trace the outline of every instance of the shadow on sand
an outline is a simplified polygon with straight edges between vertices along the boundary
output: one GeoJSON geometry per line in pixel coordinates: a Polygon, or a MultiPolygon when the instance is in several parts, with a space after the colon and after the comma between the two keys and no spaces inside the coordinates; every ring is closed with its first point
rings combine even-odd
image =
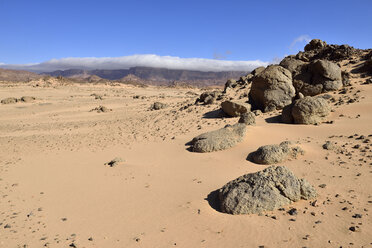
{"type": "Polygon", "coordinates": [[[230,117],[228,116],[224,113],[222,109],[218,109],[216,110],[210,111],[204,114],[203,117],[203,118],[208,119],[214,119],[222,118],[226,118],[230,117]]]}
{"type": "Polygon", "coordinates": [[[276,115],[278,116],[269,117],[264,120],[268,123],[283,123],[281,117],[281,115],[276,115]]]}
{"type": "Polygon", "coordinates": [[[208,201],[209,205],[215,210],[218,212],[222,213],[224,212],[221,212],[218,198],[218,191],[220,190],[215,190],[208,194],[207,198],[203,199],[207,201],[208,201]]]}

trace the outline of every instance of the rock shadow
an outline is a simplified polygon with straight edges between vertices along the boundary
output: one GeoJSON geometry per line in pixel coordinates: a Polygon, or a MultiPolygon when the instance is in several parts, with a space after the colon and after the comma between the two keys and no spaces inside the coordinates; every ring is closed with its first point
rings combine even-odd
{"type": "Polygon", "coordinates": [[[185,146],[187,146],[186,150],[190,152],[193,152],[193,144],[192,140],[190,141],[186,143],[185,142],[185,146]]]}
{"type": "Polygon", "coordinates": [[[282,120],[281,116],[282,116],[280,113],[279,115],[271,117],[266,118],[265,121],[265,122],[270,123],[283,123],[282,120]]]}
{"type": "Polygon", "coordinates": [[[226,118],[230,116],[228,116],[224,113],[222,109],[218,109],[216,110],[210,111],[206,113],[204,113],[203,118],[208,119],[213,119],[226,118]]]}
{"type": "Polygon", "coordinates": [[[220,208],[219,202],[218,195],[219,190],[215,190],[208,194],[207,198],[203,199],[209,202],[208,203],[212,208],[218,212],[223,213],[220,208]]]}

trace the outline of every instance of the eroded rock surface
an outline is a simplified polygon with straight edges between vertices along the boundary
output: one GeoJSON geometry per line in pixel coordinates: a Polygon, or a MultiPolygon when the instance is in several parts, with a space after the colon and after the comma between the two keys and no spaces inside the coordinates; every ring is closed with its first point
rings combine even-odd
{"type": "Polygon", "coordinates": [[[219,190],[218,196],[219,198],[221,211],[230,214],[249,214],[260,213],[266,211],[271,211],[282,207],[302,199],[306,200],[314,198],[318,195],[317,194],[313,186],[304,179],[299,179],[287,168],[283,166],[271,166],[262,171],[244,175],[228,183],[219,190]]]}

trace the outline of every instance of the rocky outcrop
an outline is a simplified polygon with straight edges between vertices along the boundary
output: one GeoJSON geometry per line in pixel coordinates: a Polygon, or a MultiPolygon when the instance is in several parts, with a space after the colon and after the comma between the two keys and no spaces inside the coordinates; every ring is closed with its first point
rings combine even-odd
{"type": "Polygon", "coordinates": [[[323,92],[332,91],[340,89],[343,85],[343,81],[342,77],[341,68],[336,64],[330,61],[324,60],[317,60],[310,62],[305,62],[296,58],[293,56],[291,57],[287,57],[280,62],[280,65],[287,69],[292,73],[293,81],[293,85],[298,93],[301,93],[306,96],[312,96],[320,94],[323,92]]]}
{"type": "Polygon", "coordinates": [[[238,123],[231,126],[229,125],[223,128],[213,131],[202,134],[194,138],[191,142],[191,150],[194,152],[198,152],[203,153],[224,150],[234,146],[238,143],[242,141],[246,132],[246,125],[242,123],[238,123]]]}
{"type": "Polygon", "coordinates": [[[224,112],[225,113],[230,116],[232,117],[236,117],[240,116],[244,113],[246,113],[250,111],[251,109],[251,105],[245,102],[239,101],[225,101],[221,103],[221,107],[224,112]]]}
{"type": "Polygon", "coordinates": [[[318,39],[313,39],[304,47],[305,52],[300,52],[295,56],[296,58],[306,62],[312,61],[318,59],[323,59],[331,61],[336,62],[347,59],[351,60],[354,56],[360,56],[364,53],[362,49],[356,49],[351,46],[347,45],[330,45],[325,42],[318,39]]]}
{"type": "Polygon", "coordinates": [[[330,107],[327,101],[322,97],[312,97],[308,96],[301,99],[296,100],[294,103],[285,107],[282,112],[282,120],[284,123],[307,124],[317,124],[323,121],[326,116],[330,113],[330,107]]]}
{"type": "Polygon", "coordinates": [[[248,156],[248,160],[258,164],[274,164],[282,162],[290,158],[297,158],[299,154],[300,155],[304,155],[304,151],[298,146],[290,146],[290,142],[283,142],[278,145],[267,145],[259,147],[256,151],[249,154],[248,156]]]}
{"type": "Polygon", "coordinates": [[[317,194],[313,186],[304,179],[299,179],[287,168],[283,166],[271,166],[262,171],[244,175],[228,183],[219,190],[218,194],[221,211],[230,214],[249,214],[260,213],[266,211],[271,211],[282,207],[302,199],[306,200],[314,198],[318,195],[317,194]]]}
{"type": "Polygon", "coordinates": [[[260,109],[265,112],[271,111],[277,109],[281,109],[285,106],[291,103],[295,95],[295,89],[292,84],[292,75],[290,71],[281,66],[273,65],[269,66],[253,78],[252,82],[252,86],[249,95],[250,99],[256,108],[260,109]]]}

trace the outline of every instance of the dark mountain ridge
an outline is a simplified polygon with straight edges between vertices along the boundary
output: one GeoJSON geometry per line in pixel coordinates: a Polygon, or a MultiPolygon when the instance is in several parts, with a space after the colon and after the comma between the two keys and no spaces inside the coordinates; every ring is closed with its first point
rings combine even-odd
{"type": "Polygon", "coordinates": [[[179,70],[162,68],[144,67],[134,67],[127,69],[105,70],[104,69],[88,70],[73,69],[65,70],[59,70],[51,72],[41,73],[45,75],[56,76],[54,77],[60,76],[70,78],[86,78],[92,75],[95,75],[108,80],[119,80],[129,75],[133,75],[145,81],[161,82],[166,83],[174,81],[192,82],[199,81],[208,81],[219,84],[221,83],[225,83],[227,79],[232,78],[238,78],[248,73],[243,71],[224,71],[216,72],[210,71],[210,72],[187,70],[179,70]]]}

